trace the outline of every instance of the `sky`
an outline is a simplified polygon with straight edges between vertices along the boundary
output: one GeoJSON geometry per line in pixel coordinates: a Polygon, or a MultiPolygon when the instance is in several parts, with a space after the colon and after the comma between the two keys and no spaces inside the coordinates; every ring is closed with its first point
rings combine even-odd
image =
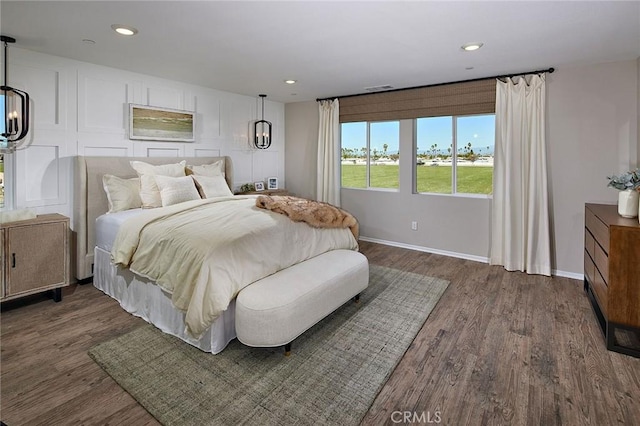
{"type": "MultiPolygon", "coordinates": [[[[478,154],[493,153],[495,128],[495,120],[494,115],[477,115],[473,116],[458,117],[457,124],[458,148],[471,142],[473,151],[478,154]]],[[[432,145],[437,144],[437,148],[441,154],[447,154],[447,149],[452,144],[453,126],[453,117],[431,117],[417,119],[417,146],[420,153],[428,152],[432,145]]],[[[388,144],[387,153],[397,153],[399,145],[399,121],[394,121],[371,123],[371,148],[382,152],[384,143],[388,144]]],[[[366,146],[366,122],[342,123],[342,148],[360,149],[366,146]]]]}

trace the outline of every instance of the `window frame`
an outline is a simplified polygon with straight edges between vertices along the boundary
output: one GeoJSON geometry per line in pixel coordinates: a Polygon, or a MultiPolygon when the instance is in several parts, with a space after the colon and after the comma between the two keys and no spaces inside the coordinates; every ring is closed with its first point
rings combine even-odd
{"type": "Polygon", "coordinates": [[[401,143],[400,138],[400,120],[396,119],[391,119],[387,120],[361,121],[340,123],[340,188],[343,189],[368,190],[390,192],[400,192],[400,169],[401,165],[400,158],[398,160],[398,187],[383,187],[371,186],[371,175],[370,171],[371,163],[371,124],[394,122],[398,124],[398,154],[400,151],[400,147],[401,143]],[[345,124],[350,124],[352,123],[365,123],[366,152],[365,185],[364,187],[343,186],[342,149],[342,126],[345,124]]]}
{"type": "MultiPolygon", "coordinates": [[[[428,195],[449,196],[471,198],[492,199],[492,193],[487,194],[477,193],[458,192],[457,184],[458,170],[458,166],[457,162],[458,158],[458,118],[485,116],[493,116],[495,120],[495,112],[493,113],[463,114],[439,116],[440,117],[451,117],[452,132],[451,133],[452,137],[451,146],[452,151],[451,158],[452,167],[451,180],[451,193],[427,192],[420,192],[418,189],[418,155],[417,151],[418,145],[418,120],[422,118],[434,118],[437,116],[429,117],[419,117],[413,119],[413,164],[414,164],[412,176],[413,182],[413,193],[420,195],[428,195]]],[[[493,181],[493,173],[495,170],[495,166],[492,166],[492,183],[493,181]]],[[[494,159],[495,157],[495,145],[494,147],[494,159]]],[[[495,128],[494,130],[494,141],[495,139],[495,128]]]]}

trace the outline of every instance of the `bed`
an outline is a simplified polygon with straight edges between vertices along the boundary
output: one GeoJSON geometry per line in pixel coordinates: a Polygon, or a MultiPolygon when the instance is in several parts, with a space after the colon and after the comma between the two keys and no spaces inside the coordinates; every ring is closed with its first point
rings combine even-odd
{"type": "MultiPolygon", "coordinates": [[[[252,282],[271,274],[327,251],[339,249],[357,250],[357,241],[348,229],[312,230],[322,239],[306,244],[307,234],[298,234],[298,230],[305,232],[311,228],[303,224],[294,224],[294,231],[288,230],[283,233],[298,244],[279,244],[283,260],[266,266],[263,271],[255,265],[270,263],[254,253],[242,254],[231,241],[228,248],[221,243],[211,244],[216,247],[215,256],[208,254],[200,266],[204,272],[199,273],[194,288],[187,299],[198,306],[193,315],[191,306],[181,302],[180,290],[173,287],[175,283],[161,275],[146,274],[132,261],[129,268],[117,265],[119,253],[125,250],[117,250],[129,236],[155,225],[158,217],[173,218],[177,215],[195,214],[205,209],[224,211],[224,218],[233,218],[220,229],[249,229],[245,234],[254,234],[266,223],[289,221],[286,217],[272,212],[255,212],[255,196],[235,196],[206,200],[195,200],[171,206],[154,209],[134,209],[106,214],[110,205],[103,187],[103,175],[112,175],[125,179],[138,177],[130,161],[140,161],[153,165],[171,164],[182,159],[191,166],[202,166],[222,162],[225,180],[229,188],[233,188],[233,169],[230,157],[199,157],[189,158],[77,157],[75,174],[74,229],[76,240],[76,279],[83,280],[93,279],[94,286],[118,301],[125,310],[153,324],[161,330],[205,351],[216,355],[235,337],[235,297],[237,290],[249,284],[242,282],[234,283],[230,291],[228,304],[199,303],[199,298],[212,292],[211,288],[218,288],[218,276],[240,274],[243,280],[252,282]],[[246,222],[240,222],[238,218],[244,217],[245,213],[229,213],[226,209],[232,207],[246,210],[246,222]],[[213,265],[214,259],[222,265],[233,265],[221,273],[221,265],[213,265]],[[215,306],[218,311],[208,312],[208,305],[215,306]],[[208,282],[213,275],[215,283],[208,282]],[[143,223],[138,228],[133,223],[143,223]]],[[[250,243],[250,247],[259,247],[266,239],[261,238],[250,243]]],[[[185,226],[198,227],[200,222],[191,222],[186,218],[185,226]]],[[[183,279],[172,278],[178,283],[183,279]]]]}

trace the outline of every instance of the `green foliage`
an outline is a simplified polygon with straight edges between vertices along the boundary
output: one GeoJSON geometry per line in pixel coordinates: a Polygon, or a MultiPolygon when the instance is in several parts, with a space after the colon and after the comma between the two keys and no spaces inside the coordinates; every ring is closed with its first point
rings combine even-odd
{"type": "Polygon", "coordinates": [[[619,190],[626,190],[635,189],[640,190],[640,168],[635,170],[627,172],[618,176],[618,175],[607,176],[607,179],[609,179],[608,187],[613,187],[619,190]]]}
{"type": "Polygon", "coordinates": [[[252,183],[246,183],[240,186],[240,193],[243,193],[255,191],[255,185],[252,183]]]}
{"type": "MultiPolygon", "coordinates": [[[[457,188],[457,193],[484,194],[492,194],[492,182],[493,168],[482,166],[464,166],[457,168],[458,175],[457,188]]],[[[417,192],[441,193],[447,194],[452,192],[451,175],[452,175],[451,166],[417,166],[417,192]]],[[[399,188],[399,165],[372,165],[370,171],[371,188],[399,188]]],[[[366,166],[342,164],[342,186],[352,188],[366,188],[366,166]]]]}

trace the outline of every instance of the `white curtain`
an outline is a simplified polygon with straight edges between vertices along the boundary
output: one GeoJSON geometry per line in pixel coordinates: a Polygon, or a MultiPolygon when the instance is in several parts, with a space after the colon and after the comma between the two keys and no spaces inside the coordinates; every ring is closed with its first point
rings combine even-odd
{"type": "Polygon", "coordinates": [[[339,111],[339,102],[337,98],[333,100],[324,100],[319,102],[319,120],[318,143],[317,172],[317,199],[340,207],[340,138],[339,111]]]}
{"type": "Polygon", "coordinates": [[[504,82],[497,80],[496,101],[496,128],[490,260],[491,264],[502,265],[509,271],[517,270],[533,274],[551,275],[551,259],[547,181],[545,126],[545,75],[530,76],[528,84],[525,76],[504,82]]]}

